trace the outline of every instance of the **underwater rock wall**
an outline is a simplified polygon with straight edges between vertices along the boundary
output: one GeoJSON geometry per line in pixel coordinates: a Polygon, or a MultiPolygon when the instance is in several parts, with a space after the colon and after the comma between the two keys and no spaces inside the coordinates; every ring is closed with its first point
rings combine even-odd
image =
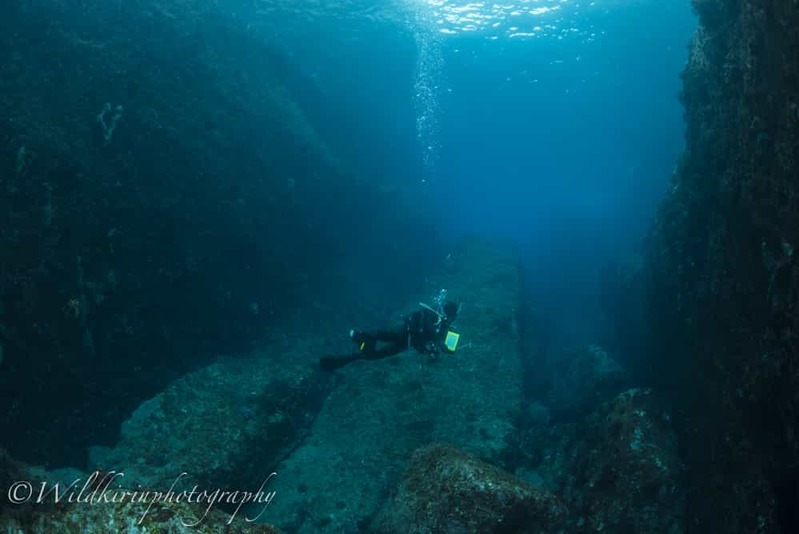
{"type": "Polygon", "coordinates": [[[154,394],[173,378],[208,361],[211,355],[246,351],[254,339],[283,318],[300,299],[299,295],[336,262],[356,234],[363,250],[379,231],[402,234],[402,210],[367,183],[351,178],[326,147],[286,78],[290,65],[215,8],[215,3],[147,0],[139,2],[12,0],[0,4],[0,343],[1,443],[25,461],[82,464],[88,444],[111,441],[119,424],[141,400],[154,394]]]}
{"type": "Polygon", "coordinates": [[[653,231],[647,265],[649,321],[653,336],[651,368],[646,370],[652,383],[668,386],[681,410],[681,439],[692,485],[687,525],[698,532],[795,532],[799,526],[799,444],[796,433],[799,398],[799,274],[795,251],[799,238],[799,7],[793,0],[693,0],[700,19],[683,75],[682,97],[687,125],[686,148],[653,231]]]}

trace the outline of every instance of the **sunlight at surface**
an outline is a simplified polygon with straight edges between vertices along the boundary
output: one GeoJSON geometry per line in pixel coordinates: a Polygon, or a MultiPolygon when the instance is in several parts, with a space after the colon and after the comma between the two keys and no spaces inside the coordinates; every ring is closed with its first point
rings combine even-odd
{"type": "Polygon", "coordinates": [[[430,10],[440,33],[447,35],[467,34],[482,35],[491,40],[504,37],[511,38],[527,38],[547,36],[560,37],[577,34],[592,40],[591,28],[577,28],[574,22],[583,12],[593,9],[599,9],[604,2],[600,0],[518,0],[469,2],[464,0],[418,0],[419,8],[430,10]]]}

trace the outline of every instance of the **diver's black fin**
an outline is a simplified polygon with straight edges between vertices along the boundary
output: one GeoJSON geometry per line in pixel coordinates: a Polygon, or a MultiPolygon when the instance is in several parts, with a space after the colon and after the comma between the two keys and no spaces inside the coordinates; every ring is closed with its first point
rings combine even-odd
{"type": "Polygon", "coordinates": [[[361,355],[351,355],[353,356],[339,357],[324,357],[320,358],[319,363],[320,367],[323,371],[332,372],[357,360],[361,359],[361,355]]]}

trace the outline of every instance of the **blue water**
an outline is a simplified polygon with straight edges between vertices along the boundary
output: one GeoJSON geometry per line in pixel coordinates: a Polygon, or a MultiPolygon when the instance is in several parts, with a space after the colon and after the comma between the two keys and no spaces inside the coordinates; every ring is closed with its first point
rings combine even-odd
{"type": "Polygon", "coordinates": [[[597,271],[611,259],[630,258],[643,238],[682,149],[683,119],[677,96],[689,40],[696,23],[688,2],[636,1],[578,2],[427,2],[419,8],[437,28],[439,87],[437,130],[434,135],[435,165],[428,169],[436,193],[439,219],[448,234],[479,233],[506,236],[522,244],[536,295],[559,317],[558,323],[567,336],[591,336],[592,322],[584,311],[595,305],[597,271]]]}
{"type": "Polygon", "coordinates": [[[445,241],[467,233],[508,237],[522,246],[536,298],[559,317],[557,323],[566,336],[591,338],[593,327],[583,311],[596,306],[597,271],[610,260],[633,261],[682,149],[683,121],[678,95],[687,46],[696,23],[689,1],[661,2],[653,0],[539,1],[482,2],[402,0],[376,6],[369,2],[338,2],[313,9],[292,4],[265,12],[244,13],[254,30],[280,43],[303,69],[338,102],[359,142],[347,151],[356,171],[369,180],[416,193],[420,215],[433,217],[445,241]]]}

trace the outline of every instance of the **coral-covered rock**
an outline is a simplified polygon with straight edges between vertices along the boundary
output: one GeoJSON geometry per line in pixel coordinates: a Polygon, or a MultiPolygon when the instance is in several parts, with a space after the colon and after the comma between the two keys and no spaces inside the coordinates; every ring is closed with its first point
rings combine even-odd
{"type": "Polygon", "coordinates": [[[532,486],[493,466],[449,446],[436,444],[418,450],[414,455],[398,491],[382,512],[377,527],[378,532],[387,533],[445,532],[452,533],[501,533],[522,533],[555,532],[564,525],[567,512],[561,501],[547,491],[532,486]]]}
{"type": "Polygon", "coordinates": [[[129,487],[142,486],[167,490],[181,473],[186,472],[185,482],[190,486],[254,490],[258,488],[280,459],[301,441],[323,398],[323,388],[311,365],[289,365],[264,357],[220,362],[183,377],[157,396],[143,403],[123,425],[121,439],[113,449],[94,448],[91,453],[91,468],[124,472],[124,482],[129,487]]]}
{"type": "Polygon", "coordinates": [[[550,474],[549,479],[555,480],[571,511],[572,527],[579,532],[597,532],[602,530],[611,532],[670,533],[683,532],[685,492],[681,486],[682,466],[678,456],[676,436],[672,428],[668,414],[658,407],[651,390],[633,389],[621,394],[588,417],[584,424],[566,427],[567,433],[572,432],[571,436],[559,443],[563,455],[557,463],[560,472],[550,474]]]}

